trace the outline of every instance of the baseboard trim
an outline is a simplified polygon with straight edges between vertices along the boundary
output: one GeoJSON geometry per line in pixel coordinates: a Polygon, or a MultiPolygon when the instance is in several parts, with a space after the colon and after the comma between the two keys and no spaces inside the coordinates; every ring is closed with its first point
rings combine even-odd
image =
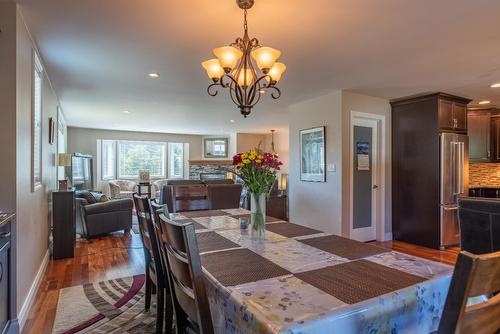
{"type": "Polygon", "coordinates": [[[48,249],[44,257],[33,282],[23,303],[18,315],[18,319],[20,331],[21,332],[24,326],[27,319],[28,313],[35,297],[49,262],[50,256],[48,249]]]}

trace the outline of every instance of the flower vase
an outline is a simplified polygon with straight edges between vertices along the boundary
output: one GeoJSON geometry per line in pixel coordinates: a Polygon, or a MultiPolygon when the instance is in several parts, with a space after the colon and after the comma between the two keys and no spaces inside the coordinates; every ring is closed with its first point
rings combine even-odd
{"type": "Polygon", "coordinates": [[[266,206],[266,194],[257,194],[251,193],[251,215],[252,235],[252,239],[257,240],[263,240],[265,235],[266,206]]]}

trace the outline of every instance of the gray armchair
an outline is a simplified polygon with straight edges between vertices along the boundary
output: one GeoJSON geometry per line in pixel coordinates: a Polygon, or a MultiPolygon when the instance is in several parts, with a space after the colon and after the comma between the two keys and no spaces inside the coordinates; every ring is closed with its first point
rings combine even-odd
{"type": "Polygon", "coordinates": [[[77,206],[77,233],[82,235],[87,238],[122,230],[129,232],[132,227],[132,219],[133,199],[122,199],[112,200],[105,202],[96,202],[91,204],[90,205],[86,198],[78,197],[76,198],[77,206]]]}

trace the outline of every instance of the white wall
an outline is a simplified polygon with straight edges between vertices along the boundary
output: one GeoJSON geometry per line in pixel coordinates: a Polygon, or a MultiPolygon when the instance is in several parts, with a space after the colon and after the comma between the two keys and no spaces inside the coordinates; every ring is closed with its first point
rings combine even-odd
{"type": "Polygon", "coordinates": [[[341,92],[337,91],[327,95],[301,102],[290,107],[289,160],[289,213],[291,222],[337,234],[341,234],[341,200],[342,192],[341,165],[342,115],[341,92]],[[301,129],[313,128],[319,126],[326,126],[326,164],[336,163],[337,171],[333,173],[327,173],[327,182],[306,182],[300,181],[300,164],[299,133],[301,129]]]}
{"type": "Polygon", "coordinates": [[[332,233],[349,236],[350,172],[351,165],[350,158],[350,112],[354,111],[377,114],[386,116],[386,124],[385,145],[386,157],[384,164],[386,175],[386,185],[384,195],[386,212],[384,225],[390,232],[391,222],[391,165],[390,106],[387,100],[345,91],[336,91],[329,94],[295,104],[290,107],[289,159],[290,173],[289,178],[290,222],[308,226],[332,233]],[[326,165],[335,164],[336,172],[327,172],[326,183],[305,182],[300,181],[300,169],[299,130],[319,126],[326,126],[326,165]]]}

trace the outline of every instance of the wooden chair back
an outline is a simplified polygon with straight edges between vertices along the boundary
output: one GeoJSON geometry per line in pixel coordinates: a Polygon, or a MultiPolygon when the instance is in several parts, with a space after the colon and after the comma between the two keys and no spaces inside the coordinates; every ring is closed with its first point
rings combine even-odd
{"type": "Polygon", "coordinates": [[[174,205],[173,212],[187,211],[202,210],[208,210],[207,186],[203,184],[195,184],[193,185],[173,185],[172,187],[173,207],[174,205]]]}
{"type": "Polygon", "coordinates": [[[463,250],[458,257],[439,326],[438,334],[459,333],[490,334],[499,333],[500,327],[500,252],[481,255],[474,255],[463,250]],[[468,297],[488,296],[488,300],[467,307],[468,297]]]}
{"type": "Polygon", "coordinates": [[[153,219],[149,199],[146,197],[139,196],[138,194],[134,194],[133,197],[135,205],[139,228],[145,251],[146,260],[146,264],[152,260],[155,262],[155,268],[158,280],[165,280],[165,273],[162,266],[157,264],[161,264],[161,257],[159,245],[154,226],[153,219]]]}
{"type": "Polygon", "coordinates": [[[162,241],[164,245],[168,260],[168,269],[172,296],[173,296],[175,314],[178,327],[188,326],[189,323],[196,322],[197,332],[204,334],[213,334],[213,328],[209,304],[206,291],[205,280],[200,260],[194,226],[192,223],[178,223],[169,219],[164,215],[160,213],[159,217],[162,227],[162,241]]]}

